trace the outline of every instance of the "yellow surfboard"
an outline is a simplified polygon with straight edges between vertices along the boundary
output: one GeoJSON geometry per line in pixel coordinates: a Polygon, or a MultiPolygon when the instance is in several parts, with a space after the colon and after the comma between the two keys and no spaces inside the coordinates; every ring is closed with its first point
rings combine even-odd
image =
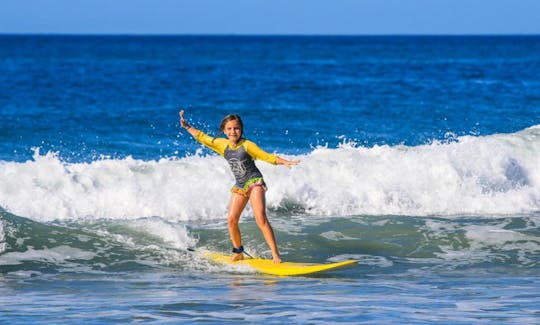
{"type": "Polygon", "coordinates": [[[304,275],[336,270],[337,269],[357,264],[358,262],[354,260],[348,260],[340,262],[323,264],[311,263],[283,262],[275,265],[271,259],[253,258],[248,258],[238,261],[231,261],[231,255],[225,255],[213,252],[206,252],[204,255],[211,260],[217,263],[236,266],[247,266],[260,273],[272,275],[287,276],[300,275],[304,275]]]}

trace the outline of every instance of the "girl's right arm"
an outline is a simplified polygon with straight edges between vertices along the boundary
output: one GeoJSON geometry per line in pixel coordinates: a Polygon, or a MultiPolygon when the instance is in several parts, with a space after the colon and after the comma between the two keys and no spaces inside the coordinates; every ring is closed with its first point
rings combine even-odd
{"type": "Polygon", "coordinates": [[[225,139],[223,139],[210,137],[203,132],[189,125],[186,121],[184,117],[184,112],[182,109],[180,112],[180,121],[182,128],[183,128],[194,137],[197,141],[223,156],[225,149],[226,145],[226,141],[221,141],[225,139]]]}
{"type": "Polygon", "coordinates": [[[180,119],[181,127],[183,128],[194,137],[196,137],[199,132],[200,131],[196,129],[189,125],[186,121],[184,117],[184,110],[181,110],[179,114],[180,114],[180,119]]]}

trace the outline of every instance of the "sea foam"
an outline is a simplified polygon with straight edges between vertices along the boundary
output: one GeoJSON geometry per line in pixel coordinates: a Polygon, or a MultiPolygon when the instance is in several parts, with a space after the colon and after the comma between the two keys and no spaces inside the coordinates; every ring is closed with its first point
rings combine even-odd
{"type": "Polygon", "coordinates": [[[5,236],[3,220],[0,220],[0,254],[4,253],[6,250],[7,245],[5,241],[5,236]]]}
{"type": "MultiPolygon", "coordinates": [[[[498,134],[487,136],[462,136],[447,142],[437,142],[416,146],[384,146],[364,147],[345,143],[336,148],[317,147],[307,154],[287,158],[301,159],[301,163],[291,169],[257,162],[268,184],[267,203],[271,210],[286,210],[291,207],[308,215],[344,216],[349,215],[491,215],[533,213],[540,210],[540,124],[513,134],[498,134]]],[[[43,154],[36,150],[33,159],[25,162],[0,161],[0,207],[11,213],[42,221],[91,218],[130,219],[157,216],[172,221],[207,220],[223,218],[226,213],[233,178],[225,159],[215,155],[197,155],[180,158],[166,158],[156,161],[144,161],[131,158],[98,160],[88,163],[65,163],[51,151],[43,154]]]]}

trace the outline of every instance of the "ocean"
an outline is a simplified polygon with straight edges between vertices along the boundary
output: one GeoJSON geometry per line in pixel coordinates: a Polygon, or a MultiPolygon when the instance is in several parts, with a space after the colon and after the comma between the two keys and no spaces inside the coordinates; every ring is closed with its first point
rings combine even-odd
{"type": "MultiPolygon", "coordinates": [[[[98,324],[132,322],[167,323],[258,323],[473,324],[477,323],[532,324],[540,321],[540,36],[120,36],[0,35],[0,324],[98,324]],[[267,210],[284,260],[321,263],[351,259],[360,261],[357,266],[314,276],[280,277],[257,274],[247,269],[214,265],[200,254],[206,250],[230,252],[226,215],[233,177],[225,160],[197,143],[178,125],[180,108],[193,126],[217,137],[220,118],[232,112],[243,116],[246,137],[267,151],[302,162],[291,169],[257,162],[267,182],[267,210]]],[[[240,219],[244,245],[249,253],[270,258],[269,251],[248,207],[240,219]]]]}

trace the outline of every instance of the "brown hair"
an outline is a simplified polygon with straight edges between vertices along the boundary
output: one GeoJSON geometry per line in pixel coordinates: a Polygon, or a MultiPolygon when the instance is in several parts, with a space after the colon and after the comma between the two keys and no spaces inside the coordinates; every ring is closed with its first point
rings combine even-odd
{"type": "Polygon", "coordinates": [[[240,138],[241,136],[242,138],[244,128],[243,123],[241,117],[237,114],[232,114],[225,116],[222,120],[219,127],[219,131],[223,132],[225,128],[226,123],[227,123],[231,121],[236,120],[240,126],[241,130],[240,138]]]}

